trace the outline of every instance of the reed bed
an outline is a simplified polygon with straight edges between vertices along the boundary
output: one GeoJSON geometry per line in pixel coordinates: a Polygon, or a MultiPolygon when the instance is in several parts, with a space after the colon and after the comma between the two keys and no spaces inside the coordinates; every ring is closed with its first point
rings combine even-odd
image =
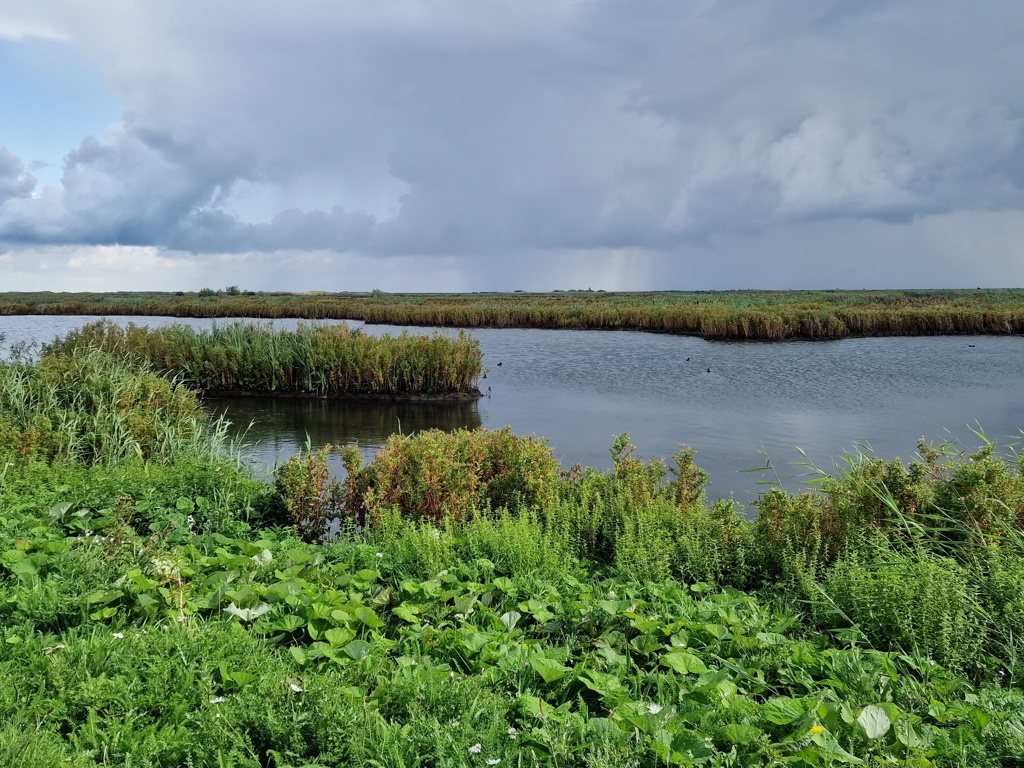
{"type": "Polygon", "coordinates": [[[707,338],[748,340],[831,339],[855,336],[994,334],[1024,334],[1024,290],[908,290],[904,291],[757,291],[614,293],[579,291],[526,294],[353,294],[255,294],[238,292],[78,294],[18,293],[0,294],[0,315],[23,314],[142,315],[187,317],[250,318],[356,319],[372,323],[451,327],[466,327],[631,330],[699,335],[707,338]]]}
{"type": "Polygon", "coordinates": [[[300,324],[294,332],[275,328],[270,324],[235,322],[200,331],[181,325],[152,329],[130,323],[124,328],[106,320],[89,324],[48,345],[43,352],[49,356],[65,356],[83,348],[98,349],[121,357],[139,359],[203,392],[258,392],[308,394],[322,396],[360,396],[477,395],[476,381],[483,369],[479,342],[463,332],[454,337],[445,334],[372,337],[343,325],[300,324]]]}
{"type": "Polygon", "coordinates": [[[195,395],[156,373],[147,366],[127,363],[95,350],[82,350],[73,354],[45,359],[35,364],[21,360],[0,363],[0,444],[11,451],[20,463],[40,459],[91,464],[114,464],[134,459],[173,462],[188,457],[208,457],[225,445],[224,424],[210,424],[195,395]]]}

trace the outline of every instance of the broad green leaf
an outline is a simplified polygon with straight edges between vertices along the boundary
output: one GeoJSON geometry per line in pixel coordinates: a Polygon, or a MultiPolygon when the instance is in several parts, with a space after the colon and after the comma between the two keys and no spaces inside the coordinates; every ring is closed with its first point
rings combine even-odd
{"type": "Polygon", "coordinates": [[[911,749],[917,749],[929,746],[933,743],[938,734],[938,729],[922,724],[914,725],[907,723],[908,724],[898,726],[895,731],[898,740],[905,746],[911,749]]]}
{"type": "Polygon", "coordinates": [[[393,613],[400,618],[410,623],[417,623],[421,620],[418,614],[418,609],[404,603],[392,609],[393,613]]]}
{"type": "Polygon", "coordinates": [[[730,743],[743,745],[755,742],[763,735],[763,731],[751,725],[741,724],[729,724],[722,730],[725,737],[730,743]]]}
{"type": "Polygon", "coordinates": [[[821,732],[811,735],[811,739],[821,750],[826,757],[839,762],[847,764],[863,764],[863,760],[848,752],[840,745],[830,731],[826,730],[822,730],[821,732]]]}
{"type": "Polygon", "coordinates": [[[668,667],[681,674],[695,673],[699,674],[707,671],[707,668],[701,660],[693,654],[681,651],[675,651],[661,656],[660,663],[668,667]]]}
{"type": "Polygon", "coordinates": [[[634,649],[641,653],[646,654],[651,653],[662,648],[663,644],[658,638],[648,634],[637,636],[632,640],[630,644],[634,649]]]}
{"type": "Polygon", "coordinates": [[[863,729],[868,739],[875,739],[880,737],[887,733],[891,725],[890,719],[886,713],[881,707],[874,705],[867,705],[856,719],[863,729]]]}
{"type": "Polygon", "coordinates": [[[360,606],[355,609],[354,613],[355,617],[365,625],[371,629],[378,628],[385,626],[385,622],[381,621],[376,615],[373,610],[365,606],[360,606]]]}
{"type": "Polygon", "coordinates": [[[131,569],[126,575],[139,589],[144,591],[152,589],[158,586],[158,582],[145,576],[139,569],[131,569]]]}
{"type": "Polygon", "coordinates": [[[342,651],[353,660],[359,661],[366,657],[369,653],[371,648],[370,644],[362,640],[354,640],[343,648],[342,651]]]}
{"type": "Polygon", "coordinates": [[[547,717],[554,709],[551,705],[544,702],[541,698],[528,694],[524,694],[519,697],[520,702],[522,702],[527,712],[536,717],[547,717]]]}
{"type": "Polygon", "coordinates": [[[717,640],[721,640],[729,635],[728,629],[723,625],[715,623],[717,624],[705,624],[694,627],[709,634],[717,640]]]}
{"type": "Polygon", "coordinates": [[[487,634],[482,633],[469,628],[460,630],[460,639],[462,644],[472,653],[477,653],[490,641],[491,637],[487,634]]]}
{"type": "Polygon", "coordinates": [[[542,657],[533,657],[530,662],[531,666],[543,679],[547,683],[551,683],[561,679],[570,671],[568,669],[556,661],[542,657]]]}
{"type": "Polygon", "coordinates": [[[625,688],[617,676],[591,669],[580,674],[578,678],[584,685],[604,698],[613,698],[617,704],[621,699],[625,688]]]}
{"type": "Polygon", "coordinates": [[[680,755],[685,759],[696,764],[700,764],[706,762],[714,755],[715,751],[702,736],[695,732],[684,731],[673,736],[671,742],[671,751],[680,755]]]}
{"type": "Polygon", "coordinates": [[[977,707],[972,707],[968,713],[968,718],[971,722],[979,731],[983,730],[993,720],[993,716],[984,710],[977,707]]]}
{"type": "Polygon", "coordinates": [[[459,596],[454,602],[455,611],[464,615],[468,615],[472,611],[473,607],[478,600],[478,596],[474,594],[459,596]]]}
{"type": "Polygon", "coordinates": [[[238,671],[230,674],[229,679],[240,689],[257,679],[257,675],[243,671],[238,671]]]}
{"type": "Polygon", "coordinates": [[[769,699],[761,708],[761,714],[771,722],[780,725],[785,725],[793,722],[805,713],[806,707],[801,701],[784,696],[780,696],[769,699]]]}
{"type": "Polygon", "coordinates": [[[302,617],[294,614],[287,614],[276,619],[270,626],[270,631],[275,631],[291,633],[305,626],[306,622],[302,617]]]}
{"type": "Polygon", "coordinates": [[[333,647],[340,647],[344,645],[354,638],[355,634],[353,630],[346,628],[331,628],[324,632],[324,639],[333,647]]]}

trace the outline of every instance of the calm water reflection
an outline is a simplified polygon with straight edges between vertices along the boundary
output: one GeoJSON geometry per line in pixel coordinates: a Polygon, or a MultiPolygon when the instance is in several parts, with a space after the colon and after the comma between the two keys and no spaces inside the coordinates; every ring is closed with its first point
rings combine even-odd
{"type": "MultiPolygon", "coordinates": [[[[292,454],[309,436],[313,445],[357,441],[369,453],[394,431],[412,432],[432,425],[443,428],[511,425],[517,433],[546,436],[562,463],[609,467],[612,436],[628,430],[643,457],[670,457],[681,442],[697,448],[697,462],[711,473],[710,495],[752,500],[774,473],[746,473],[741,470],[764,465],[766,451],[787,488],[797,488],[806,475],[798,448],[825,469],[845,453],[867,445],[882,457],[912,457],[919,437],[938,442],[951,439],[973,448],[979,441],[970,428],[981,428],[1004,445],[1019,440],[1024,426],[1024,337],[938,337],[854,339],[833,342],[711,343],[697,338],[635,333],[480,329],[472,332],[480,340],[488,373],[479,386],[490,395],[475,403],[346,403],[331,401],[238,400],[223,404],[229,417],[256,447],[258,459],[266,464],[292,454]]],[[[71,317],[0,317],[0,333],[7,333],[8,342],[26,339],[48,340],[93,318],[71,317]]],[[[400,333],[402,328],[367,325],[367,333],[400,333]]],[[[169,318],[123,318],[155,325],[177,322],[169,318]]],[[[193,325],[207,328],[212,321],[196,320],[193,325]]]]}
{"type": "Polygon", "coordinates": [[[285,399],[254,397],[250,398],[216,399],[210,397],[203,402],[212,411],[228,418],[260,463],[270,466],[276,461],[294,454],[297,446],[304,446],[308,438],[312,446],[357,442],[366,456],[375,452],[392,433],[411,434],[425,429],[436,428],[449,431],[461,428],[473,429],[483,426],[477,402],[427,402],[407,403],[285,399]]]}

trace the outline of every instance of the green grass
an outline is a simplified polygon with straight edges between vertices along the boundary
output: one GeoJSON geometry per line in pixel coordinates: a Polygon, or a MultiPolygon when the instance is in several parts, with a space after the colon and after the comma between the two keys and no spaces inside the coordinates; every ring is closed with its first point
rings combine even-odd
{"type": "Polygon", "coordinates": [[[729,504],[707,504],[692,449],[681,449],[671,465],[637,459],[626,435],[613,444],[614,470],[558,470],[543,442],[498,430],[399,438],[365,467],[348,455],[352,478],[330,478],[322,452],[305,453],[279,470],[276,485],[255,480],[211,431],[198,438],[177,431],[149,451],[81,451],[77,432],[55,430],[42,442],[32,430],[68,410],[74,423],[100,426],[115,418],[186,418],[195,395],[182,389],[176,412],[164,400],[125,396],[159,389],[151,372],[93,353],[81,359],[77,384],[49,396],[53,362],[0,364],[0,380],[12,379],[0,406],[9,434],[0,446],[0,763],[7,766],[555,766],[1014,766],[1024,752],[1024,668],[1018,652],[1024,582],[1024,482],[1019,464],[1000,458],[989,444],[966,456],[920,448],[921,459],[906,465],[858,455],[812,497],[767,493],[752,524],[729,504]],[[303,516],[319,504],[319,520],[341,515],[341,533],[325,542],[303,516]]]}
{"type": "Polygon", "coordinates": [[[455,327],[501,327],[639,330],[699,335],[708,338],[737,339],[828,339],[854,336],[1024,334],[1024,289],[980,290],[760,291],[609,293],[589,291],[556,291],[551,293],[387,294],[376,290],[370,294],[313,292],[302,294],[203,290],[198,293],[126,293],[108,294],[0,293],[0,314],[156,315],[182,317],[328,318],[364,320],[368,322],[455,327]]]}

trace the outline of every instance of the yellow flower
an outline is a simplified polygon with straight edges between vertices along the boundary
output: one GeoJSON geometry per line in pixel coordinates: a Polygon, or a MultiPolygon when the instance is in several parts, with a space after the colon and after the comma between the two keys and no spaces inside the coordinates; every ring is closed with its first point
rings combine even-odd
{"type": "Polygon", "coordinates": [[[815,724],[817,725],[812,726],[810,730],[810,735],[816,735],[820,734],[825,730],[824,727],[819,724],[815,724]]]}

